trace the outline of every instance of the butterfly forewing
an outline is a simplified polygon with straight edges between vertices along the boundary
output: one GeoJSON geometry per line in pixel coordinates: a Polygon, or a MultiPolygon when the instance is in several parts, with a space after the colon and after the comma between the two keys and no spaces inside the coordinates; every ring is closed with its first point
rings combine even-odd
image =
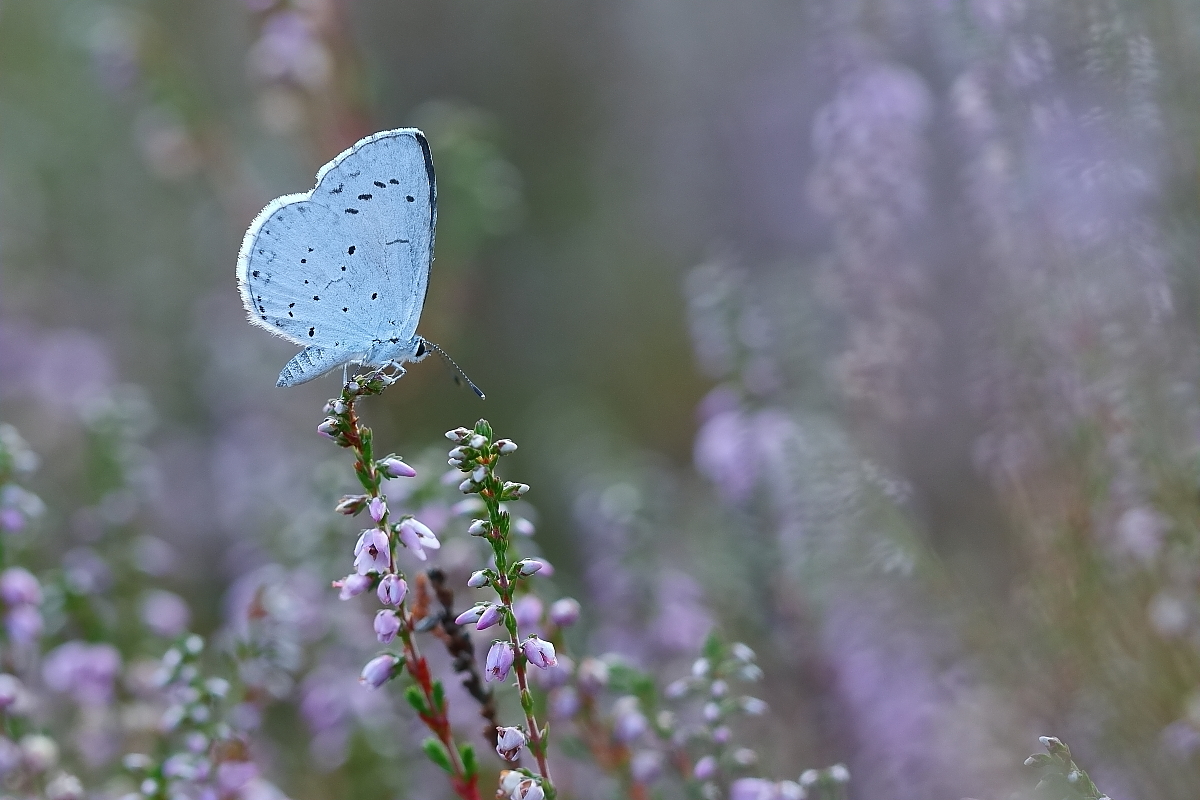
{"type": "Polygon", "coordinates": [[[432,253],[436,206],[431,159],[423,136],[413,129],[382,132],[363,140],[325,166],[318,174],[317,186],[309,193],[280,198],[265,209],[248,231],[238,263],[243,298],[252,321],[296,343],[334,349],[353,355],[363,354],[376,343],[389,340],[407,341],[415,332],[425,295],[432,253]]]}

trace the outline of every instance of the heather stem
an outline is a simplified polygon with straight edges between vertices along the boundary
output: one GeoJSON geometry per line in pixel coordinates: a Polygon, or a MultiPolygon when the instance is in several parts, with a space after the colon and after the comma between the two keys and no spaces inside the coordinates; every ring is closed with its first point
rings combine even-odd
{"type": "Polygon", "coordinates": [[[487,508],[491,533],[488,538],[491,544],[496,565],[497,579],[494,585],[504,609],[504,624],[515,655],[513,666],[518,686],[521,704],[529,736],[529,748],[536,759],[546,797],[552,800],[556,795],[546,758],[547,742],[546,729],[539,725],[534,712],[534,700],[528,684],[527,668],[528,660],[523,650],[513,606],[514,583],[509,576],[511,566],[509,557],[511,517],[501,508],[500,499],[504,492],[504,485],[495,475],[494,470],[499,454],[489,456],[486,462],[486,475],[479,492],[487,508]]]}
{"type": "MultiPolygon", "coordinates": [[[[401,623],[397,633],[404,651],[404,668],[421,692],[424,710],[418,712],[420,718],[443,746],[449,761],[451,782],[455,792],[463,800],[478,800],[477,775],[468,771],[453,737],[445,701],[436,690],[427,663],[414,640],[414,622],[405,602],[401,601],[395,609],[401,623]]],[[[385,501],[381,488],[384,477],[373,455],[373,437],[371,429],[360,422],[355,406],[357,398],[369,394],[379,394],[391,381],[380,373],[357,377],[344,386],[339,405],[331,403],[331,409],[340,419],[332,437],[338,444],[351,450],[355,456],[354,471],[365,492],[365,503],[375,500],[385,501]]],[[[385,502],[375,526],[389,537],[390,561],[385,572],[404,579],[404,573],[396,567],[398,536],[394,535],[385,502]]]]}

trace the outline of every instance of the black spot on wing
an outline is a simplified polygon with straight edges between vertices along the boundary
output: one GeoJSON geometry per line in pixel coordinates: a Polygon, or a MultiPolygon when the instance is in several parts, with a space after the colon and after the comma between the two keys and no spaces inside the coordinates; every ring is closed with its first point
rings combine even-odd
{"type": "Polygon", "coordinates": [[[260,273],[258,273],[260,272],[256,270],[252,272],[252,276],[256,278],[258,278],[260,273]]]}
{"type": "Polygon", "coordinates": [[[386,184],[380,181],[373,181],[373,183],[376,187],[381,188],[386,188],[386,184]]]}
{"type": "Polygon", "coordinates": [[[315,327],[310,327],[308,332],[308,336],[310,337],[314,337],[315,335],[315,327]]]}
{"type": "Polygon", "coordinates": [[[409,202],[414,202],[415,198],[411,195],[407,195],[405,199],[409,202]]]}
{"type": "Polygon", "coordinates": [[[352,173],[348,173],[348,177],[355,178],[359,177],[361,174],[361,170],[352,173]]]}
{"type": "Polygon", "coordinates": [[[393,178],[389,180],[389,184],[395,185],[399,185],[399,181],[397,179],[393,178]]]}
{"type": "Polygon", "coordinates": [[[352,245],[348,248],[347,253],[351,255],[353,255],[354,254],[356,250],[356,246],[352,245]]]}
{"type": "Polygon", "coordinates": [[[378,296],[378,293],[372,293],[371,298],[372,300],[376,300],[378,296]]]}
{"type": "Polygon", "coordinates": [[[358,194],[358,199],[362,201],[368,201],[372,199],[373,195],[369,194],[358,194]]]}
{"type": "MultiPolygon", "coordinates": [[[[344,188],[344,184],[339,184],[339,186],[335,189],[330,190],[330,194],[341,194],[344,188]]],[[[311,252],[311,247],[310,250],[311,252]]]]}
{"type": "Polygon", "coordinates": [[[359,210],[355,208],[347,208],[346,210],[345,208],[345,213],[350,214],[355,214],[355,215],[359,213],[359,210]]]}
{"type": "Polygon", "coordinates": [[[386,242],[385,241],[385,245],[390,245],[398,243],[407,243],[410,241],[407,239],[398,239],[386,242]]]}

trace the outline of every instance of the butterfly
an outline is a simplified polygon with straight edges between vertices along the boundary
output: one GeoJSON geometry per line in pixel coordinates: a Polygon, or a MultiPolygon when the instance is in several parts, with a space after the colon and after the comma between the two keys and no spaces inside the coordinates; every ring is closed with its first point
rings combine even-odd
{"type": "Polygon", "coordinates": [[[483,394],[438,346],[415,333],[426,295],[433,254],[437,209],[433,162],[426,136],[415,128],[384,131],[362,139],[321,168],[312,191],[278,197],[258,214],[244,237],[237,263],[238,286],[251,323],[304,348],[282,370],[276,386],[295,386],[352,363],[372,368],[394,367],[403,375],[403,363],[420,361],[433,351],[445,357],[481,398],[483,394]]]}

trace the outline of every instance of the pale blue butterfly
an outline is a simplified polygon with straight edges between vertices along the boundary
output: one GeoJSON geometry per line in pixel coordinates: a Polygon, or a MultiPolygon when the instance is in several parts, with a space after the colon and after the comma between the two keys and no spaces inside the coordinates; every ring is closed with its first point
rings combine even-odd
{"type": "MultiPolygon", "coordinates": [[[[237,268],[239,288],[251,322],[305,348],[286,364],[276,385],[295,386],[352,363],[374,368],[396,367],[403,374],[403,363],[421,361],[433,349],[463,374],[441,348],[416,334],[432,264],[436,215],[436,190],[432,158],[425,136],[418,129],[396,129],[365,137],[321,168],[312,191],[280,197],[266,207],[249,227],[240,250],[237,268]]],[[[467,378],[467,382],[481,398],[484,394],[467,378]]]]}

